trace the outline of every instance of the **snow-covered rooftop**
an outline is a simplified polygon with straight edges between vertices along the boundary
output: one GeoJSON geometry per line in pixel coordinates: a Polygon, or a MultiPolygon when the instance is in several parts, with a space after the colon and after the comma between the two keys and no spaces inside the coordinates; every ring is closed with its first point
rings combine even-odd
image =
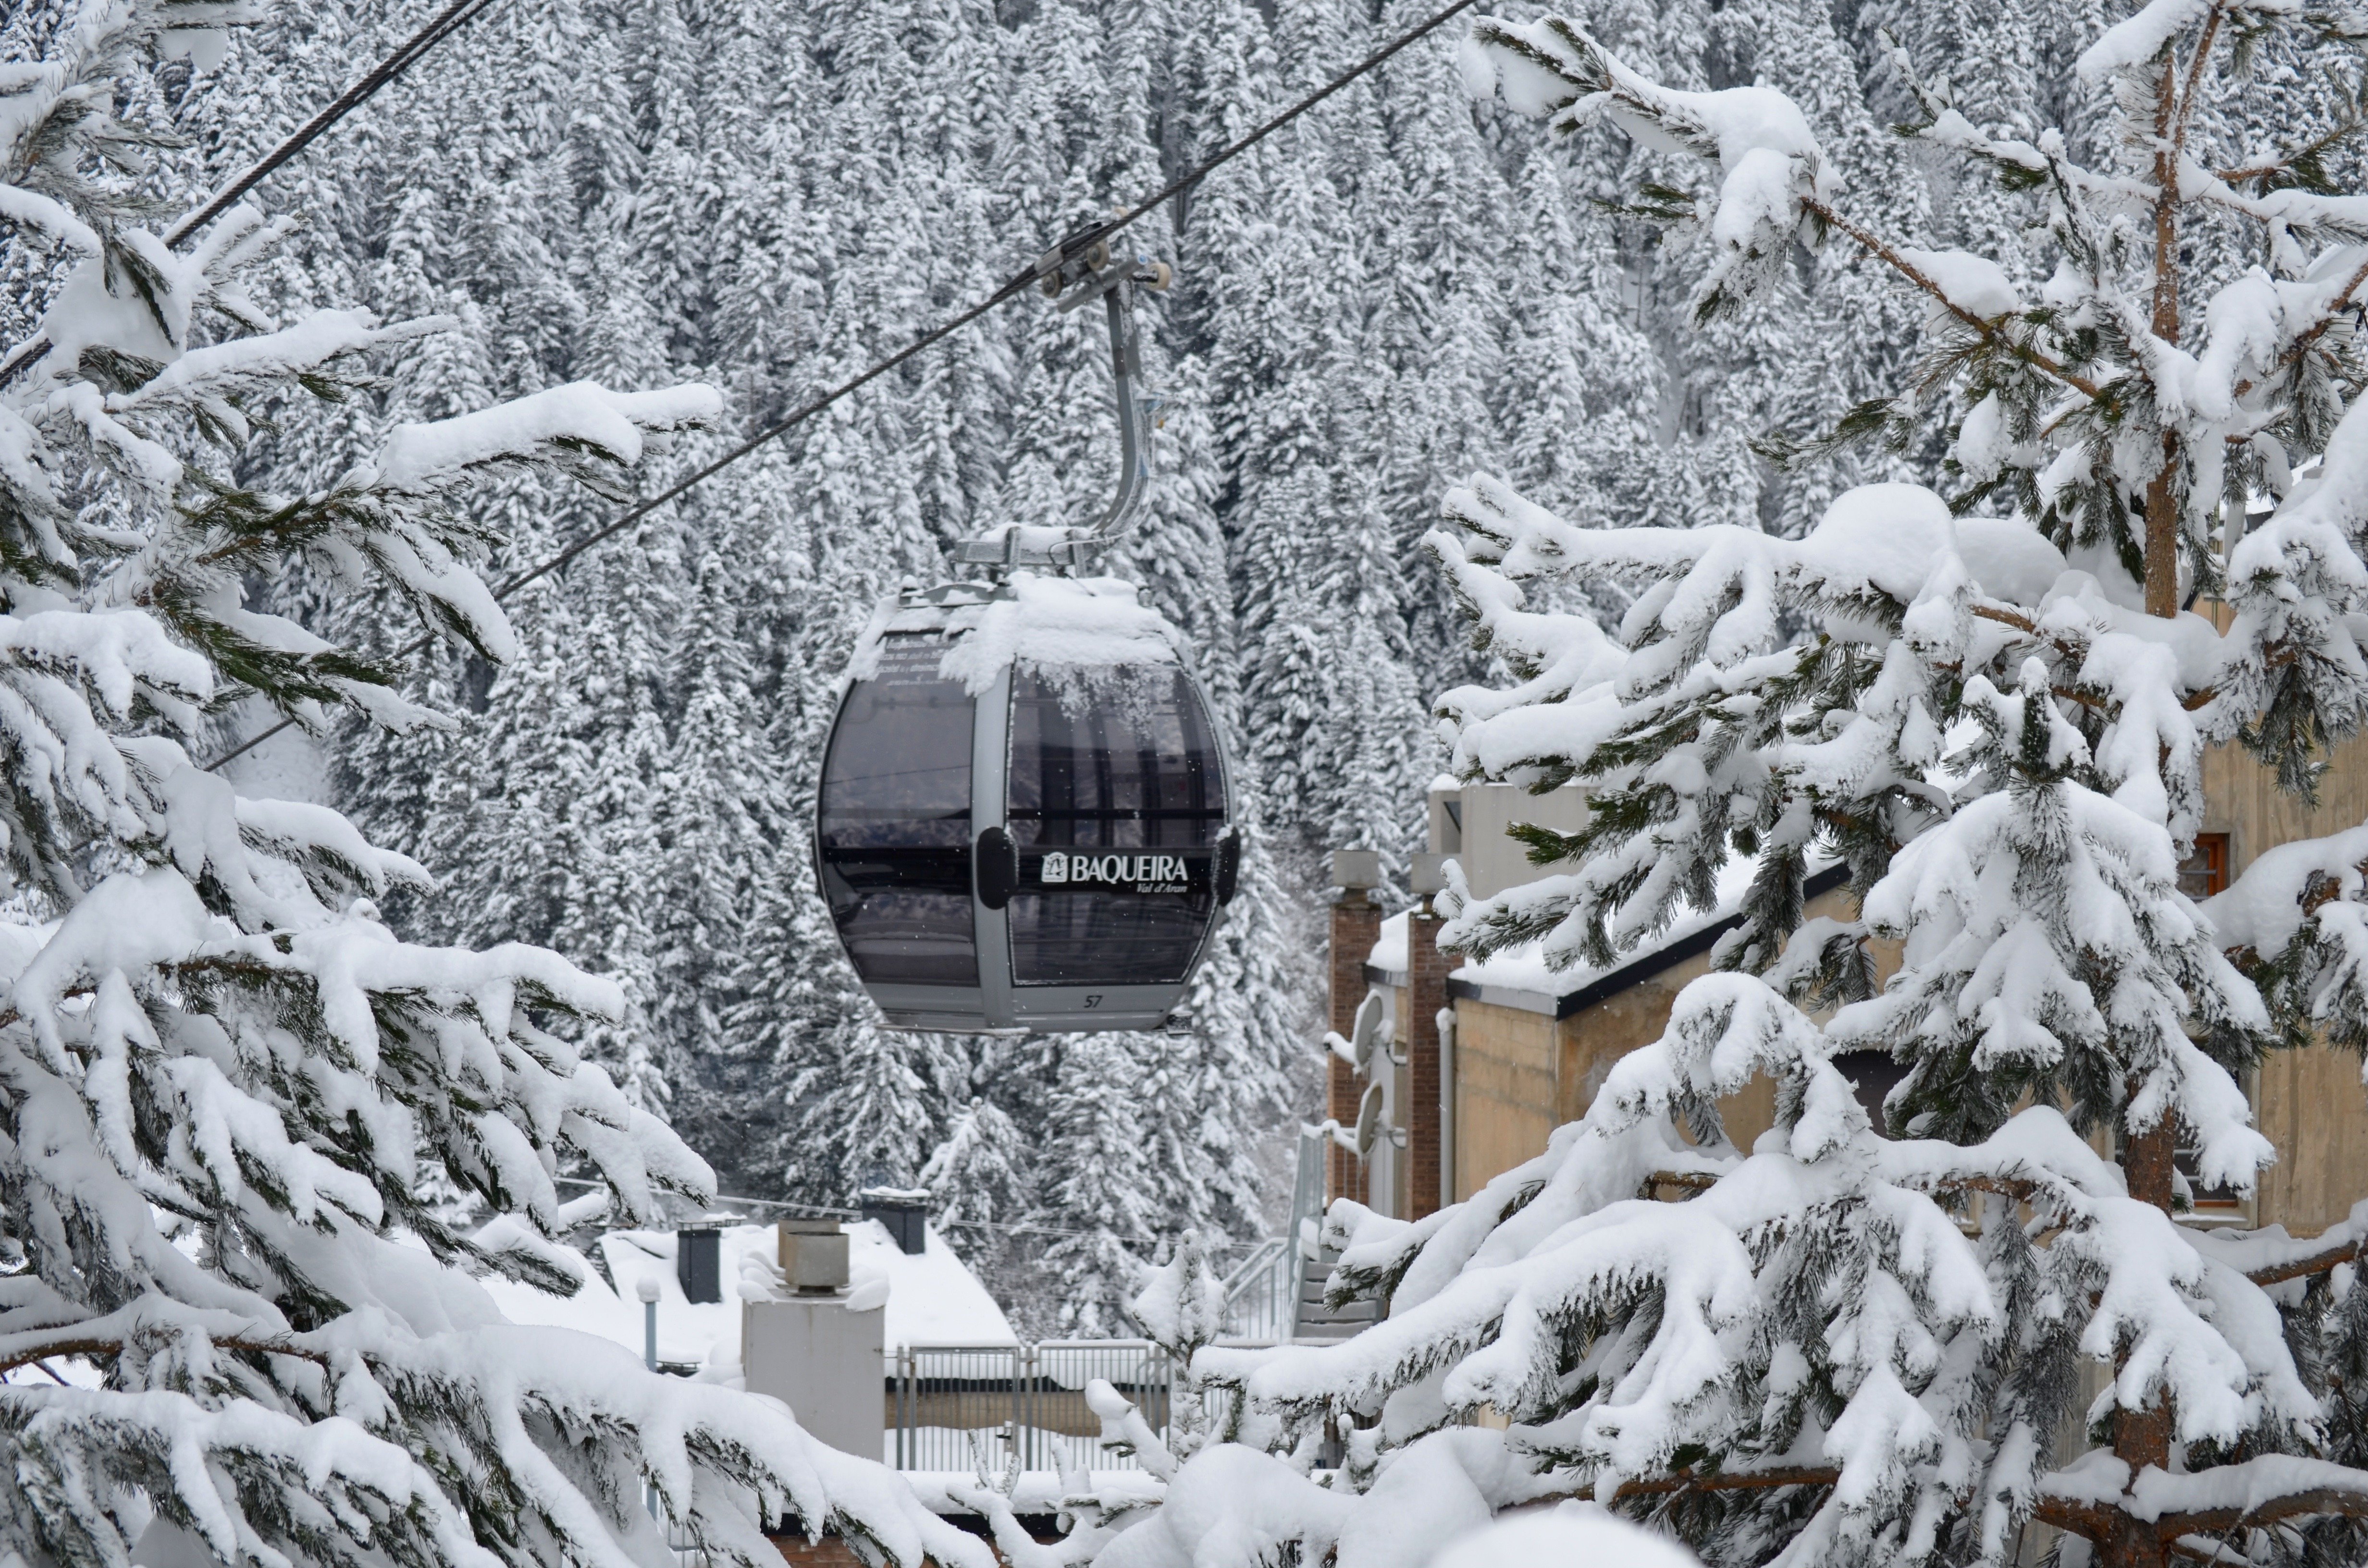
{"type": "MultiPolygon", "coordinates": [[[[693,1304],[686,1299],[675,1270],[675,1233],[624,1230],[605,1234],[598,1244],[616,1289],[594,1272],[572,1298],[552,1297],[524,1284],[495,1278],[484,1282],[504,1313],[514,1323],[575,1328],[626,1346],[638,1355],[643,1351],[643,1310],[635,1291],[642,1278],[654,1275],[659,1282],[658,1351],[660,1360],[676,1364],[735,1365],[739,1362],[743,1259],[774,1260],[778,1244],[774,1227],[750,1224],[726,1227],[720,1239],[723,1302],[693,1304]]],[[[862,1303],[885,1284],[884,1347],[889,1357],[912,1345],[1001,1345],[1017,1343],[1011,1326],[983,1284],[933,1228],[928,1231],[924,1254],[905,1255],[877,1221],[847,1223],[850,1259],[849,1301],[862,1303]]]]}
{"type": "MultiPolygon", "coordinates": [[[[1716,883],[1717,901],[1710,909],[1684,912],[1663,932],[1606,966],[1577,965],[1558,971],[1549,968],[1539,942],[1502,950],[1484,960],[1467,960],[1448,976],[1470,985],[1557,999],[1635,965],[1650,971],[1652,960],[1736,918],[1757,867],[1753,860],[1739,856],[1722,869],[1716,883]]],[[[1408,967],[1407,915],[1403,913],[1386,917],[1365,962],[1402,984],[1408,967]]],[[[1822,858],[1813,858],[1814,876],[1829,868],[1822,858]]]]}
{"type": "Polygon", "coordinates": [[[943,631],[947,639],[939,671],[943,678],[962,681],[972,696],[984,695],[1004,670],[1019,662],[1050,672],[1159,668],[1179,665],[1180,633],[1156,609],[1139,602],[1137,585],[1122,579],[1048,577],[1024,572],[991,596],[940,604],[907,604],[894,597],[880,606],[848,666],[850,678],[867,678],[876,673],[883,638],[892,633],[943,631]]]}
{"type": "Polygon", "coordinates": [[[1548,966],[1540,944],[1533,943],[1498,952],[1485,960],[1468,960],[1450,973],[1449,980],[1493,991],[1515,993],[1540,998],[1563,998],[1633,966],[1648,974],[1657,968],[1652,960],[1735,919],[1739,903],[1723,901],[1717,908],[1680,915],[1658,937],[1624,954],[1608,967],[1581,963],[1556,971],[1548,966]]]}

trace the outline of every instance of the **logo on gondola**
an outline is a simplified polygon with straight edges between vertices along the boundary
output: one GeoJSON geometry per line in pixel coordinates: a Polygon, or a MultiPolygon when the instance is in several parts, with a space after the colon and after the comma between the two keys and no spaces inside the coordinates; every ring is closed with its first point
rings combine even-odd
{"type": "Polygon", "coordinates": [[[1164,883],[1159,891],[1184,891],[1190,882],[1192,869],[1185,858],[1178,855],[1135,853],[1098,856],[1053,852],[1043,855],[1038,872],[1040,884],[1098,883],[1113,886],[1134,886],[1141,892],[1164,883]]]}

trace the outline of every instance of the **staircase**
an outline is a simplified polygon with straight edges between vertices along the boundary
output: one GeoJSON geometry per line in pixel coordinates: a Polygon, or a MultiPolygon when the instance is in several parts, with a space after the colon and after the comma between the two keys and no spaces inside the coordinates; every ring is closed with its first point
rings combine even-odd
{"type": "Polygon", "coordinates": [[[1339,1257],[1337,1250],[1321,1247],[1314,1256],[1302,1256],[1298,1313],[1292,1339],[1298,1343],[1334,1343],[1349,1338],[1381,1317],[1381,1303],[1372,1300],[1354,1301],[1335,1308],[1325,1304],[1325,1286],[1339,1257]]]}
{"type": "Polygon", "coordinates": [[[1293,1197],[1284,1234],[1258,1244],[1225,1280],[1224,1340],[1235,1344],[1335,1343],[1348,1338],[1381,1318],[1381,1303],[1365,1300],[1333,1308],[1325,1305],[1325,1286],[1338,1260],[1338,1251],[1318,1246],[1324,1206],[1323,1162],[1329,1137],[1315,1128],[1304,1128],[1300,1136],[1293,1197]]]}

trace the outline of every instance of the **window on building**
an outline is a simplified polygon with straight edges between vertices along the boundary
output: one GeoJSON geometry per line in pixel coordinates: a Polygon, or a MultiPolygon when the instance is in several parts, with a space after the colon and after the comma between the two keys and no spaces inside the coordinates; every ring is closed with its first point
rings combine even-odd
{"type": "Polygon", "coordinates": [[[1884,1051],[1861,1051],[1839,1053],[1833,1058],[1833,1064],[1852,1085],[1854,1093],[1877,1131],[1886,1131],[1884,1099],[1904,1077],[1907,1068],[1884,1051]]]}
{"type": "Polygon", "coordinates": [[[2180,890],[2191,898],[2206,898],[2223,891],[2228,883],[2228,835],[2225,834],[2203,834],[2197,835],[2192,852],[2179,867],[2180,890]]]}

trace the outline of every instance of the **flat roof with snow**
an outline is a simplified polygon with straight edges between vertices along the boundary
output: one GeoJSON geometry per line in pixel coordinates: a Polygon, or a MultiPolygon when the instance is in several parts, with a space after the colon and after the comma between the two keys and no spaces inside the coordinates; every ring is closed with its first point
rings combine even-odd
{"type": "MultiPolygon", "coordinates": [[[[674,1233],[622,1230],[607,1233],[597,1244],[615,1287],[592,1269],[573,1297],[554,1297],[516,1281],[492,1278],[483,1282],[510,1322],[581,1330],[643,1353],[644,1312],[635,1289],[645,1275],[658,1279],[658,1358],[665,1363],[721,1369],[739,1366],[743,1260],[769,1262],[777,1256],[777,1233],[771,1225],[725,1226],[720,1236],[722,1302],[689,1302],[676,1275],[674,1233]]],[[[850,1301],[866,1301],[882,1282],[886,1287],[884,1334],[886,1357],[916,1345],[995,1346],[1018,1343],[1005,1314],[977,1278],[931,1226],[923,1254],[902,1253],[880,1221],[847,1222],[850,1259],[850,1301]]]]}
{"type": "MultiPolygon", "coordinates": [[[[1742,922],[1741,899],[1749,881],[1750,863],[1739,862],[1743,875],[1722,875],[1718,906],[1680,915],[1662,934],[1609,967],[1578,964],[1560,971],[1551,969],[1534,943],[1477,960],[1466,960],[1447,977],[1448,996],[1565,1018],[1708,950],[1742,922]]],[[[1365,979],[1372,984],[1402,987],[1407,983],[1407,915],[1402,913],[1386,918],[1364,965],[1365,979]]],[[[1813,899],[1843,886],[1848,867],[1837,862],[1812,872],[1804,884],[1804,896],[1813,899]]]]}

